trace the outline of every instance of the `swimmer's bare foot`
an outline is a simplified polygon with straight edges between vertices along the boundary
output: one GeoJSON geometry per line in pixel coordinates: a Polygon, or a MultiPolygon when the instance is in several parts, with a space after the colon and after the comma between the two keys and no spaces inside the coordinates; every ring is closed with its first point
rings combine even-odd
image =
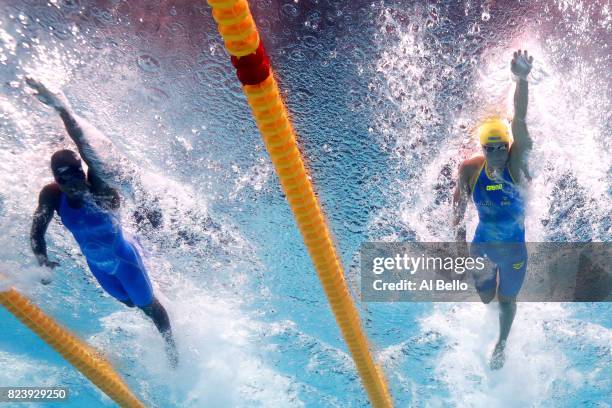
{"type": "Polygon", "coordinates": [[[499,341],[496,345],[491,357],[490,364],[490,368],[493,370],[497,370],[502,368],[505,362],[505,353],[504,353],[506,342],[504,341],[499,341]]]}
{"type": "Polygon", "coordinates": [[[179,361],[178,356],[178,351],[172,335],[165,333],[163,336],[165,343],[165,348],[169,363],[172,369],[176,369],[179,361]]]}

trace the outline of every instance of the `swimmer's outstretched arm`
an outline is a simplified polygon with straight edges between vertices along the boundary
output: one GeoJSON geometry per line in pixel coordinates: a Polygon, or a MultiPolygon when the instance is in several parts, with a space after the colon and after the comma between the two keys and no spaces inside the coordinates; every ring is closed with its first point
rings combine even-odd
{"type": "Polygon", "coordinates": [[[86,163],[90,170],[97,178],[113,188],[120,189],[127,193],[131,193],[131,182],[129,172],[124,170],[120,164],[114,162],[121,161],[122,157],[117,151],[109,138],[83,118],[75,114],[63,93],[53,93],[40,82],[32,78],[26,78],[28,85],[37,91],[36,96],[40,101],[56,110],[59,114],[69,135],[76,145],[80,155],[86,163]]]}
{"type": "Polygon", "coordinates": [[[512,122],[512,131],[514,139],[511,149],[510,156],[511,166],[516,170],[520,169],[528,178],[527,161],[527,154],[532,148],[532,140],[529,135],[526,123],[526,118],[528,102],[528,84],[527,77],[532,67],[533,57],[528,55],[527,51],[518,50],[514,53],[511,65],[511,71],[516,77],[516,86],[514,96],[514,116],[512,122]]]}

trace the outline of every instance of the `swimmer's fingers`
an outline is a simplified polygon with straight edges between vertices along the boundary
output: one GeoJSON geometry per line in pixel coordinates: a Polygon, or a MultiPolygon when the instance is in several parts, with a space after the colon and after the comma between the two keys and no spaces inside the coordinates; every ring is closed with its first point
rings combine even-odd
{"type": "Polygon", "coordinates": [[[533,56],[529,56],[527,51],[526,49],[523,56],[526,62],[530,65],[533,63],[533,56]]]}
{"type": "Polygon", "coordinates": [[[26,77],[26,82],[29,87],[34,91],[33,95],[42,102],[46,104],[48,103],[45,100],[41,99],[45,93],[46,89],[40,82],[31,77],[26,77]]]}
{"type": "Polygon", "coordinates": [[[519,78],[525,79],[530,72],[532,67],[533,57],[529,56],[528,51],[520,49],[513,53],[513,58],[511,62],[511,72],[519,78]]]}
{"type": "Polygon", "coordinates": [[[29,76],[26,76],[25,79],[26,84],[31,87],[34,88],[36,86],[36,82],[33,77],[29,76]]]}
{"type": "Polygon", "coordinates": [[[517,66],[517,64],[520,60],[522,57],[522,53],[520,49],[513,53],[513,57],[511,61],[511,68],[512,72],[514,72],[517,66]]]}
{"type": "Polygon", "coordinates": [[[51,104],[50,91],[39,81],[31,77],[27,77],[26,82],[35,92],[33,95],[44,104],[49,105],[51,104]]]}
{"type": "Polygon", "coordinates": [[[43,95],[51,93],[50,92],[45,85],[44,85],[39,81],[30,76],[26,76],[26,83],[37,93],[33,94],[38,97],[39,95],[43,95]]]}
{"type": "Polygon", "coordinates": [[[42,84],[31,76],[26,76],[25,80],[28,85],[36,90],[38,90],[42,85],[42,84]]]}
{"type": "Polygon", "coordinates": [[[66,108],[68,104],[67,100],[64,95],[61,91],[56,93],[52,92],[43,84],[39,81],[31,77],[26,77],[26,83],[35,91],[34,95],[39,101],[48,106],[58,109],[66,108]]]}

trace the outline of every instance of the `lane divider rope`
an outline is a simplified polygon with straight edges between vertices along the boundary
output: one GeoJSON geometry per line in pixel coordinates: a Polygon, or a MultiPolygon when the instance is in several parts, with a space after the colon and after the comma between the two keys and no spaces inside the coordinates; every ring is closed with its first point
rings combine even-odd
{"type": "Polygon", "coordinates": [[[145,407],[131,391],[127,385],[107,360],[102,357],[98,352],[57,323],[29,300],[13,288],[0,292],[0,303],[19,320],[41,338],[44,342],[57,351],[60,355],[121,407],[130,408],[141,408],[145,407]]]}
{"type": "Polygon", "coordinates": [[[212,8],[212,13],[236,71],[273,164],[326,295],[337,323],[354,361],[359,375],[373,407],[392,407],[392,401],[382,370],[374,361],[365,332],[362,328],[358,312],[350,295],[341,264],[331,237],[330,231],[307,173],[286,108],[280,96],[280,92],[271,70],[268,56],[259,37],[258,31],[246,0],[206,0],[212,8]]]}

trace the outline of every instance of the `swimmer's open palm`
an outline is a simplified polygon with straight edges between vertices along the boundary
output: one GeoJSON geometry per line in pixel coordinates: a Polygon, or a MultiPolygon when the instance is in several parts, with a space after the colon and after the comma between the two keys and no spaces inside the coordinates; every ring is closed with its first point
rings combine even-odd
{"type": "Polygon", "coordinates": [[[51,107],[57,110],[66,109],[68,106],[68,102],[65,96],[61,91],[57,93],[52,92],[44,85],[39,81],[31,77],[27,77],[26,82],[32,89],[37,92],[33,95],[39,100],[46,105],[51,107]]]}
{"type": "Polygon", "coordinates": [[[514,52],[512,61],[511,62],[511,70],[513,74],[522,79],[526,79],[531,70],[533,62],[533,56],[529,56],[526,49],[523,53],[520,49],[516,52],[514,52]]]}

